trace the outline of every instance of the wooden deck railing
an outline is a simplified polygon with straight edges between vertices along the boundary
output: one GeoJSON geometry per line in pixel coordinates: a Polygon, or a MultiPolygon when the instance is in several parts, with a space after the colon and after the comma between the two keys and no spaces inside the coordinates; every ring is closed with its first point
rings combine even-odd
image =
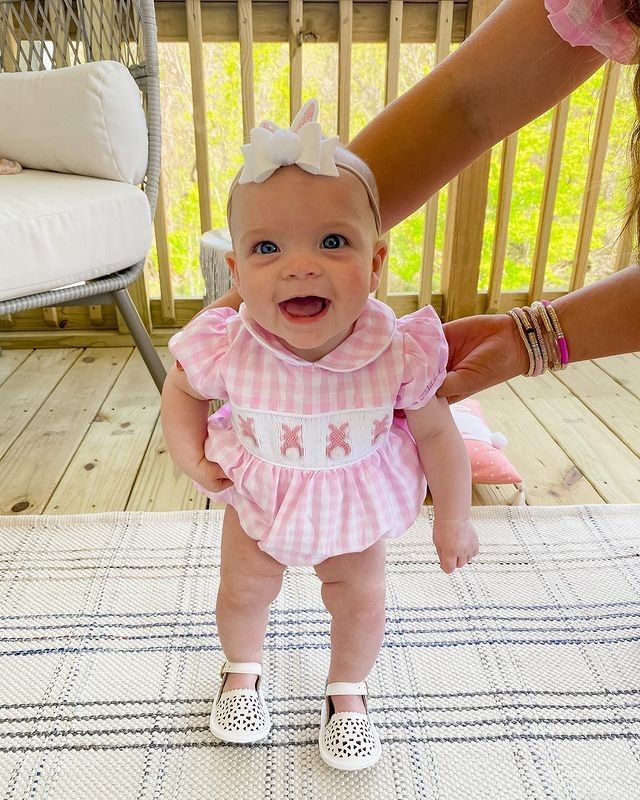
{"type": "MultiPolygon", "coordinates": [[[[289,105],[292,118],[303,100],[303,53],[315,43],[335,42],[338,52],[336,131],[344,143],[355,133],[351,120],[352,44],[383,41],[386,47],[385,104],[398,96],[403,43],[433,43],[437,63],[493,10],[497,0],[431,0],[368,0],[236,0],[156,0],[159,41],[188,43],[192,92],[193,126],[201,232],[222,223],[212,220],[211,179],[218,166],[209,162],[207,116],[217,99],[205,90],[203,54],[211,42],[239,42],[242,124],[245,140],[255,123],[253,44],[257,42],[289,42],[289,105]]],[[[546,152],[540,154],[545,174],[528,288],[519,292],[503,291],[503,278],[518,141],[517,132],[501,143],[500,175],[487,291],[478,290],[491,152],[487,152],[449,184],[446,190],[446,216],[439,291],[433,291],[438,199],[432,197],[424,208],[424,231],[419,279],[415,293],[393,293],[385,272],[378,295],[401,314],[431,302],[445,319],[473,313],[494,313],[542,296],[552,299],[563,292],[545,290],[544,282],[570,104],[569,98],[554,109],[546,152]]],[[[127,342],[119,333],[115,313],[108,310],[100,316],[87,308],[62,309],[56,317],[41,310],[17,314],[2,324],[2,340],[12,345],[49,344],[114,344],[127,342]]],[[[584,282],[620,72],[619,65],[608,64],[604,70],[593,131],[569,289],[579,288],[584,282]]],[[[167,214],[172,188],[164,178],[160,185],[155,230],[160,297],[149,298],[143,283],[138,289],[135,301],[149,313],[156,343],[164,343],[171,332],[191,318],[201,305],[201,299],[174,296],[167,214]]],[[[632,231],[627,231],[618,244],[611,270],[622,268],[631,262],[632,231]]],[[[393,235],[391,231],[391,257],[393,261],[393,235]]]]}

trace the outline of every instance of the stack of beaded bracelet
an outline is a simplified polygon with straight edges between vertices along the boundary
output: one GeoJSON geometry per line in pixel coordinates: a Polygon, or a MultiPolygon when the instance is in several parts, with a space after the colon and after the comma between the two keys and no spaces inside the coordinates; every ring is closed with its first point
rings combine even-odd
{"type": "Polygon", "coordinates": [[[569,354],[566,340],[558,319],[556,311],[547,300],[533,302],[531,307],[514,308],[507,312],[514,321],[526,348],[529,359],[529,369],[525,376],[531,377],[540,375],[548,369],[555,371],[566,368],[569,362],[569,354]]]}

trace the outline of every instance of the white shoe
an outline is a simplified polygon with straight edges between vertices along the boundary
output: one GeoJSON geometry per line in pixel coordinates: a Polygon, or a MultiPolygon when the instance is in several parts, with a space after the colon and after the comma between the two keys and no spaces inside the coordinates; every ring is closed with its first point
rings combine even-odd
{"type": "Polygon", "coordinates": [[[369,717],[367,709],[367,687],[365,682],[357,683],[338,682],[327,684],[322,708],[319,741],[319,748],[321,757],[325,763],[334,768],[342,770],[358,770],[373,766],[380,759],[382,752],[379,737],[369,717]],[[334,712],[331,697],[338,695],[362,695],[365,706],[365,713],[351,712],[334,712]]]}
{"type": "Polygon", "coordinates": [[[211,712],[209,727],[214,736],[224,741],[236,743],[248,743],[261,740],[268,735],[271,725],[270,719],[261,688],[262,664],[251,662],[238,663],[225,662],[220,673],[222,681],[211,712]],[[224,691],[225,677],[227,673],[237,673],[258,674],[255,689],[243,688],[224,691]]]}

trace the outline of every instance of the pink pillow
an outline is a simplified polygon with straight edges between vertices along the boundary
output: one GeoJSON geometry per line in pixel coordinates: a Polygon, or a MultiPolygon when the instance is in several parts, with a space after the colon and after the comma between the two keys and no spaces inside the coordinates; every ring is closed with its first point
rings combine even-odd
{"type": "Polygon", "coordinates": [[[502,450],[508,441],[502,433],[492,433],[485,420],[480,403],[476,400],[469,398],[450,406],[452,414],[465,442],[471,463],[473,483],[508,484],[522,484],[523,480],[521,476],[502,450]]]}

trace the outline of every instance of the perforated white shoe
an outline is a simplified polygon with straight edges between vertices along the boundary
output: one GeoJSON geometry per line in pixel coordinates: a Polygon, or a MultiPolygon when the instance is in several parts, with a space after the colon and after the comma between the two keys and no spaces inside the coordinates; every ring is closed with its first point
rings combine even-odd
{"type": "Polygon", "coordinates": [[[327,684],[322,708],[319,741],[319,748],[321,757],[325,763],[334,768],[342,770],[358,770],[370,767],[377,763],[382,753],[379,737],[370,719],[367,711],[363,712],[334,712],[331,696],[342,695],[362,695],[367,710],[367,687],[365,682],[357,683],[338,682],[327,684]]]}
{"type": "Polygon", "coordinates": [[[268,735],[271,725],[270,719],[261,688],[262,665],[254,662],[224,662],[221,671],[221,684],[211,712],[209,727],[215,737],[224,741],[236,743],[248,743],[261,740],[268,735]],[[243,688],[224,691],[225,677],[227,673],[235,673],[258,674],[255,689],[243,688]]]}

